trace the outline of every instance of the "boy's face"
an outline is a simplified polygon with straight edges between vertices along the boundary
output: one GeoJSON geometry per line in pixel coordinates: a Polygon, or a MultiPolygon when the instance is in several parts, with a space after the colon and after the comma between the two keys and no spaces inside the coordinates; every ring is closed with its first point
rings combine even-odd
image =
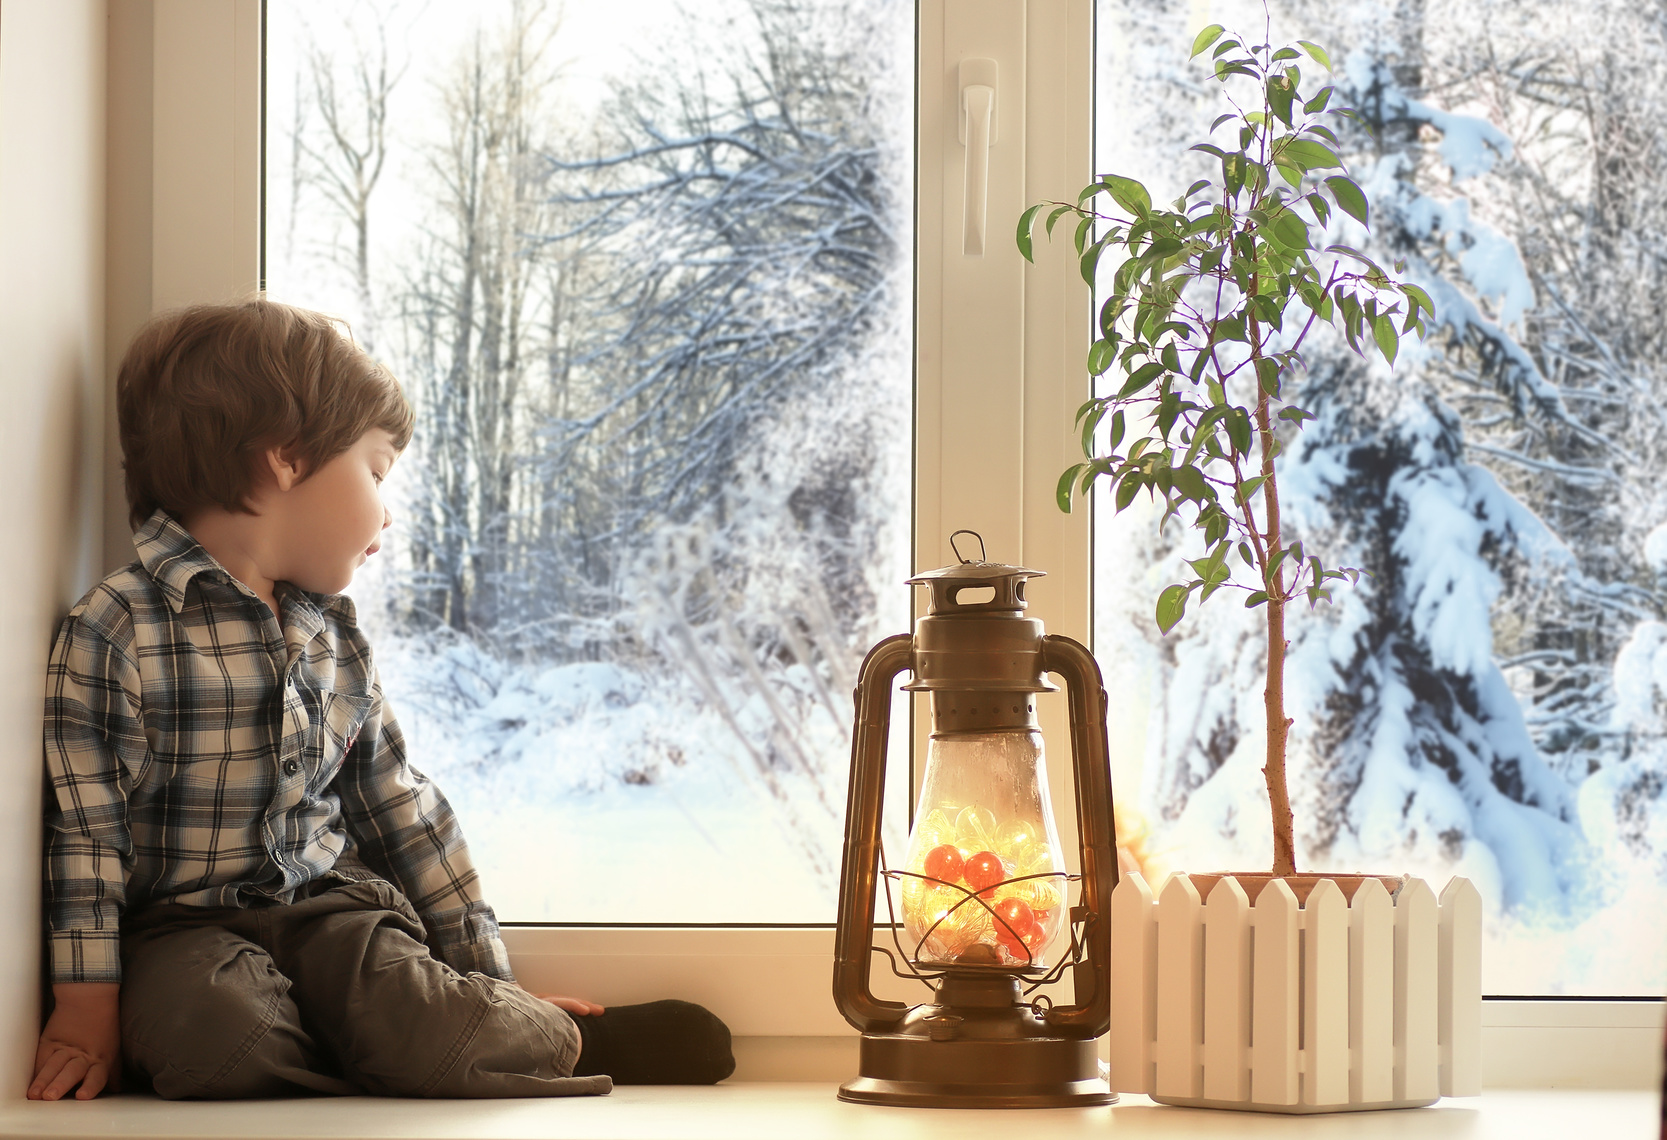
{"type": "Polygon", "coordinates": [[[267,496],[262,513],[274,526],[280,572],[272,575],[314,593],[335,594],[345,590],[357,569],[380,547],[382,532],[392,521],[381,499],[380,486],[398,457],[389,432],[372,428],[347,450],[327,462],[308,478],[287,479],[279,472],[277,493],[267,496]]]}

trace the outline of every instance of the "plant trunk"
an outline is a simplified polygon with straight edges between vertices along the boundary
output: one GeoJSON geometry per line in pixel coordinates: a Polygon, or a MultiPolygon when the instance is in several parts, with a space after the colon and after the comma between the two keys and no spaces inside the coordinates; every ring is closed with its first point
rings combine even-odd
{"type": "MultiPolygon", "coordinates": [[[[1294,822],[1289,797],[1286,770],[1287,735],[1292,721],[1286,716],[1283,689],[1285,660],[1288,645],[1285,634],[1285,572],[1282,564],[1267,581],[1267,654],[1265,699],[1266,719],[1266,749],[1264,774],[1269,795],[1273,840],[1273,876],[1280,877],[1294,875],[1294,822]]],[[[1264,549],[1269,560],[1283,547],[1273,448],[1274,441],[1268,394],[1258,381],[1256,420],[1262,451],[1263,494],[1267,526],[1264,549]]],[[[1251,322],[1253,358],[1261,356],[1260,331],[1255,322],[1251,322]]],[[[1299,580],[1302,570],[1299,564],[1293,581],[1299,580]]]]}
{"type": "Polygon", "coordinates": [[[1270,596],[1268,603],[1268,638],[1267,683],[1265,694],[1267,737],[1264,773],[1269,794],[1274,846],[1272,872],[1276,878],[1295,874],[1294,853],[1294,821],[1289,799],[1286,775],[1286,747],[1291,719],[1286,716],[1283,699],[1283,673],[1287,645],[1284,628],[1284,600],[1270,596]]]}

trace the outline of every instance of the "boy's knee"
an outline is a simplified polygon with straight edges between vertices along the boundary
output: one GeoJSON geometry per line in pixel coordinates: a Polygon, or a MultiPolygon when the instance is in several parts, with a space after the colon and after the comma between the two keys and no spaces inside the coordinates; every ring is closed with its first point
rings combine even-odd
{"type": "Polygon", "coordinates": [[[129,1068],[164,1098],[235,1098],[282,1095],[296,1090],[296,1079],[317,1065],[288,993],[289,983],[262,949],[219,928],[196,928],[135,940],[125,957],[121,1004],[122,1044],[129,1068]]]}

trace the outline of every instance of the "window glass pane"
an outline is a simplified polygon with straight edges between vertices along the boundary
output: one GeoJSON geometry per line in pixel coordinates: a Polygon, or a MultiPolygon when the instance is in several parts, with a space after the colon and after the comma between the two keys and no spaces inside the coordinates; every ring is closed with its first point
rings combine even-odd
{"type": "MultiPolygon", "coordinates": [[[[1658,241],[1667,214],[1660,107],[1667,65],[1660,14],[1623,2],[1459,0],[1271,0],[1272,44],[1310,38],[1330,49],[1340,103],[1358,108],[1374,132],[1343,131],[1343,152],[1373,201],[1371,236],[1347,218],[1333,220],[1330,240],[1363,245],[1432,294],[1441,326],[1420,349],[1408,343],[1394,372],[1360,361],[1335,335],[1313,340],[1300,401],[1320,417],[1291,437],[1281,479],[1287,532],[1330,565],[1359,566],[1372,574],[1314,611],[1292,607],[1287,691],[1300,869],[1420,873],[1438,890],[1452,873],[1471,877],[1488,901],[1483,989],[1490,994],[1647,995],[1667,989],[1667,737],[1667,634],[1659,592],[1667,567],[1661,307],[1667,276],[1658,241]]],[[[1271,857],[1262,770],[1264,617],[1228,590],[1161,638],[1153,618],[1156,596],[1201,548],[1140,501],[1119,516],[1107,500],[1097,518],[1097,646],[1133,727],[1114,743],[1121,799],[1140,810],[1152,869],[1266,868],[1271,857]]],[[[1219,85],[1186,56],[1196,32],[1216,21],[1260,44],[1266,29],[1263,4],[1217,0],[1184,5],[1098,0],[1098,170],[1135,175],[1166,200],[1220,167],[1188,149],[1221,110],[1219,85]]]]}
{"type": "Polygon", "coordinates": [[[831,922],[835,913],[854,677],[863,652],[882,636],[908,629],[912,268],[913,6],[901,1],[700,0],[692,3],[393,3],[275,0],[268,6],[267,261],[271,296],[345,316],[358,340],[397,371],[417,412],[417,436],[389,482],[395,528],[353,588],[414,764],[438,782],[458,811],[491,900],[504,921],[649,922],[831,922]]]}

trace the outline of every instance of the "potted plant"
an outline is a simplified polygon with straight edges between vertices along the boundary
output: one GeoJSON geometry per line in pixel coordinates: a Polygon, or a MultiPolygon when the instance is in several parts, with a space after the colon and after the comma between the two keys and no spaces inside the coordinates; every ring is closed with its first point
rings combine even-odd
{"type": "Polygon", "coordinates": [[[1328,223],[1340,212],[1368,224],[1367,196],[1348,176],[1331,122],[1353,112],[1332,106],[1334,87],[1305,83],[1301,68],[1311,62],[1329,71],[1327,52],[1309,41],[1274,48],[1209,26],[1192,44],[1192,58],[1207,54],[1229,105],[1195,149],[1217,160],[1218,175],[1197,181],[1169,206],[1155,205],[1139,181],[1114,174],[1099,177],[1072,203],[1042,203],[1024,211],[1016,238],[1028,261],[1038,219],[1050,237],[1060,220],[1071,219],[1083,278],[1094,286],[1100,264],[1118,256],[1087,358],[1089,371],[1110,384],[1078,411],[1085,460],[1064,471],[1057,489],[1061,509],[1104,479],[1120,512],[1144,491],[1163,506],[1162,519],[1199,532],[1204,553],[1187,563],[1193,575],[1160,591],[1154,616],[1166,635],[1196,601],[1234,590],[1266,615],[1266,784],[1272,817],[1273,852],[1270,872],[1170,876],[1157,897],[1137,873],[1126,876],[1113,898],[1112,1087],[1172,1103],[1299,1112],[1419,1105],[1478,1091],[1480,899],[1468,881],[1454,878],[1438,901],[1424,882],[1397,875],[1299,875],[1285,764],[1290,721],[1284,703],[1286,616],[1295,604],[1317,605],[1360,571],[1330,566],[1282,529],[1278,475],[1285,443],[1313,415],[1295,403],[1308,337],[1322,323],[1337,328],[1355,352],[1394,363],[1402,337],[1424,332],[1432,300],[1355,249],[1323,242],[1328,223]]]}

